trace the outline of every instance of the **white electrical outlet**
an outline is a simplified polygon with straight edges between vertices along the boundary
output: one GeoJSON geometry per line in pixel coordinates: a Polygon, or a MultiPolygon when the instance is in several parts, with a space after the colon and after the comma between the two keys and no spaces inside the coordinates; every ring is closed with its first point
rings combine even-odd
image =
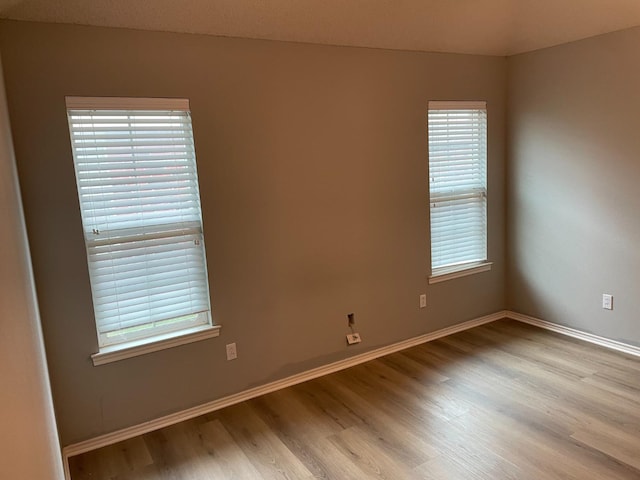
{"type": "Polygon", "coordinates": [[[227,360],[232,360],[237,358],[237,354],[236,343],[226,344],[226,352],[227,360]]]}
{"type": "Polygon", "coordinates": [[[426,294],[421,294],[419,297],[419,304],[420,308],[425,308],[427,305],[426,294]]]}
{"type": "Polygon", "coordinates": [[[602,308],[605,309],[609,310],[613,310],[613,296],[610,294],[603,294],[602,297],[602,308]]]}
{"type": "Polygon", "coordinates": [[[348,346],[349,345],[356,344],[361,342],[361,338],[359,334],[360,333],[354,333],[350,334],[347,334],[346,337],[348,346]]]}

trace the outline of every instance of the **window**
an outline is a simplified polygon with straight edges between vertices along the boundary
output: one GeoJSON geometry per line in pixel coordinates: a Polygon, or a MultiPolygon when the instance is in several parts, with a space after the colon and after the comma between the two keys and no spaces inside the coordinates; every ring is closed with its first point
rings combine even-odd
{"type": "Polygon", "coordinates": [[[97,332],[101,352],[111,346],[151,342],[212,327],[195,153],[188,100],[67,97],[67,111],[87,254],[97,332]]]}
{"type": "Polygon", "coordinates": [[[479,270],[488,270],[487,258],[487,115],[485,102],[429,102],[428,122],[431,253],[431,279],[438,281],[456,276],[456,272],[472,273],[479,270]]]}

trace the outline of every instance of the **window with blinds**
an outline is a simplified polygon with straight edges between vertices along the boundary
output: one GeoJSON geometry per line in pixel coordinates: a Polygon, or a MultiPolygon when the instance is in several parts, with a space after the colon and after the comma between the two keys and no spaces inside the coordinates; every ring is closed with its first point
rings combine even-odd
{"type": "Polygon", "coordinates": [[[102,347],[211,324],[210,305],[195,154],[188,100],[67,97],[67,111],[82,218],[99,343],[102,347]]]}
{"type": "Polygon", "coordinates": [[[432,276],[473,267],[487,261],[487,114],[485,102],[429,102],[428,116],[429,176],[430,208],[431,255],[432,276]]]}

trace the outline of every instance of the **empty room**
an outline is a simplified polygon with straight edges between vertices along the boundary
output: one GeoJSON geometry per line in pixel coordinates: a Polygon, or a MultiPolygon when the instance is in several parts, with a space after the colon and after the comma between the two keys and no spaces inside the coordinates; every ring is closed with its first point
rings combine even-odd
{"type": "Polygon", "coordinates": [[[0,478],[23,480],[297,479],[581,480],[640,479],[640,134],[640,3],[635,0],[415,0],[393,2],[200,0],[171,1],[0,0],[0,379],[0,478]]]}

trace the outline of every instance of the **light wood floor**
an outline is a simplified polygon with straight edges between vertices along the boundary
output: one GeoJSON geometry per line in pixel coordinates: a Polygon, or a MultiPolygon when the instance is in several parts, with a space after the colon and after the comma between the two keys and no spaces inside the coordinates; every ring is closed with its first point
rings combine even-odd
{"type": "Polygon", "coordinates": [[[452,480],[640,479],[640,360],[515,322],[500,321],[432,342],[148,434],[70,459],[72,480],[249,479],[407,479],[452,480]]]}

